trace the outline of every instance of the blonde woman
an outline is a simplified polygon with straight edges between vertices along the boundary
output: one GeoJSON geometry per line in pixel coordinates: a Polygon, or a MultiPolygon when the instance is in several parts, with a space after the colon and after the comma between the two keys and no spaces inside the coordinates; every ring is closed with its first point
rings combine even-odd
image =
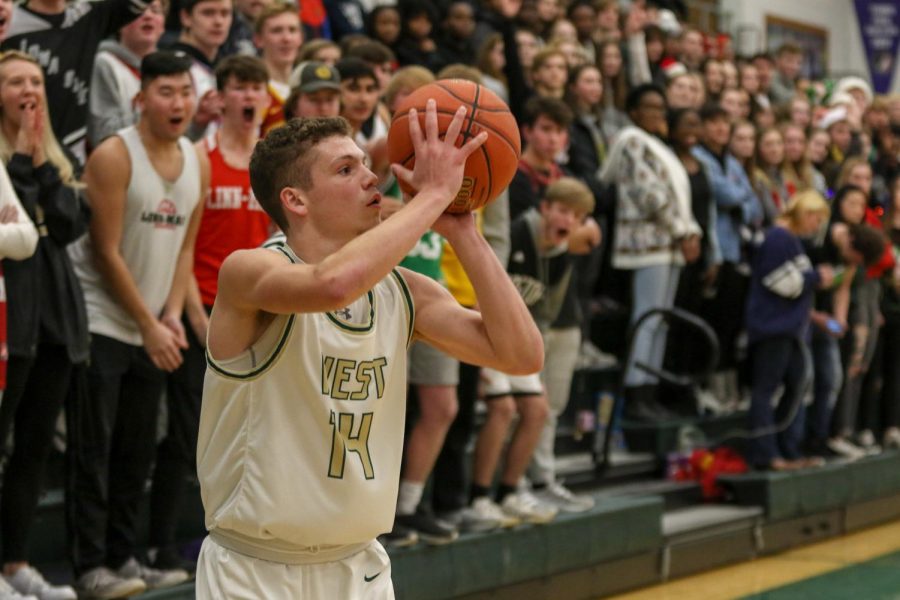
{"type": "Polygon", "coordinates": [[[54,137],[50,124],[42,69],[30,56],[12,50],[0,55],[0,154],[25,211],[38,227],[39,239],[34,257],[21,261],[3,260],[3,266],[8,292],[9,336],[9,379],[0,412],[0,435],[4,439],[13,424],[16,443],[6,469],[0,505],[0,534],[3,540],[3,576],[19,593],[45,598],[76,598],[73,588],[51,586],[28,562],[27,543],[39,495],[45,463],[50,452],[55,423],[70,384],[73,366],[88,359],[88,338],[83,295],[66,252],[66,246],[87,231],[89,212],[72,164],[54,137]]]}
{"type": "Polygon", "coordinates": [[[788,196],[793,196],[796,192],[808,189],[814,189],[824,195],[826,190],[824,179],[816,179],[814,170],[811,162],[807,155],[807,137],[803,127],[795,123],[787,122],[780,127],[783,140],[784,152],[784,157],[781,168],[782,177],[788,196]]]}
{"type": "Polygon", "coordinates": [[[780,471],[810,466],[810,461],[803,458],[800,450],[803,439],[802,397],[804,382],[808,379],[807,362],[804,358],[805,337],[809,327],[814,292],[817,287],[830,287],[833,277],[831,267],[824,265],[814,269],[802,246],[800,238],[811,236],[829,219],[830,211],[824,198],[812,189],[795,194],[775,223],[766,231],[763,242],[753,252],[751,280],[746,313],[746,321],[752,368],[752,392],[750,412],[750,428],[754,435],[747,446],[747,460],[753,467],[780,471]],[[772,401],[778,388],[784,385],[784,392],[776,409],[772,410],[772,401]]]}

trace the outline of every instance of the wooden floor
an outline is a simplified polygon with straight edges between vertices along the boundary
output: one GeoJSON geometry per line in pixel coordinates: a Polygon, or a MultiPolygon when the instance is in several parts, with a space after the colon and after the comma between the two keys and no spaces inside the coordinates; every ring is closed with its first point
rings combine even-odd
{"type": "Polygon", "coordinates": [[[884,598],[900,598],[900,570],[896,565],[900,557],[900,521],[780,554],[647,588],[614,597],[618,600],[727,600],[739,598],[833,598],[851,597],[855,599],[884,598]],[[854,591],[851,596],[845,596],[847,585],[854,591]]]}

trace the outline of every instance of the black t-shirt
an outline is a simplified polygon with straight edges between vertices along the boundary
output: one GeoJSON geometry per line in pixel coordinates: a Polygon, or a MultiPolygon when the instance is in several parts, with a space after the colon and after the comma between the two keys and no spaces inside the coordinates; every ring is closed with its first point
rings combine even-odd
{"type": "Polygon", "coordinates": [[[82,164],[86,157],[85,151],[88,111],[88,95],[95,55],[101,42],[141,15],[148,5],[147,0],[96,0],[68,3],[63,13],[50,15],[35,12],[22,5],[15,6],[8,36],[0,45],[1,50],[19,50],[33,56],[44,69],[46,95],[52,128],[61,145],[66,146],[82,164]]]}

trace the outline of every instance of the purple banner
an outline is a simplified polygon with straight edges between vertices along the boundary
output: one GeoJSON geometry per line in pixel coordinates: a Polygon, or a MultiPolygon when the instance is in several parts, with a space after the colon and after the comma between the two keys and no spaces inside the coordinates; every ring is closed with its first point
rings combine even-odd
{"type": "Polygon", "coordinates": [[[893,74],[896,68],[898,45],[900,41],[900,3],[896,0],[854,0],[863,43],[874,89],[878,93],[889,93],[893,74]]]}

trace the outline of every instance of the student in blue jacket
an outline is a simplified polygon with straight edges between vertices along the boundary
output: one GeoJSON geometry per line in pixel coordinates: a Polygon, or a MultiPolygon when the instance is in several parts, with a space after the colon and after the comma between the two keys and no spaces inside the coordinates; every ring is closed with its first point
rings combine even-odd
{"type": "Polygon", "coordinates": [[[804,382],[810,377],[803,355],[805,340],[808,334],[813,295],[817,286],[830,287],[833,277],[832,268],[826,264],[814,269],[802,246],[800,238],[813,236],[829,218],[830,211],[824,198],[817,192],[811,190],[797,193],[773,226],[766,231],[763,242],[754,251],[749,295],[747,303],[746,321],[752,366],[752,394],[750,412],[750,428],[754,435],[747,447],[747,459],[752,467],[782,471],[810,466],[810,461],[803,458],[801,451],[804,424],[802,400],[804,382]],[[784,390],[776,410],[772,409],[773,396],[783,383],[784,390]]]}

